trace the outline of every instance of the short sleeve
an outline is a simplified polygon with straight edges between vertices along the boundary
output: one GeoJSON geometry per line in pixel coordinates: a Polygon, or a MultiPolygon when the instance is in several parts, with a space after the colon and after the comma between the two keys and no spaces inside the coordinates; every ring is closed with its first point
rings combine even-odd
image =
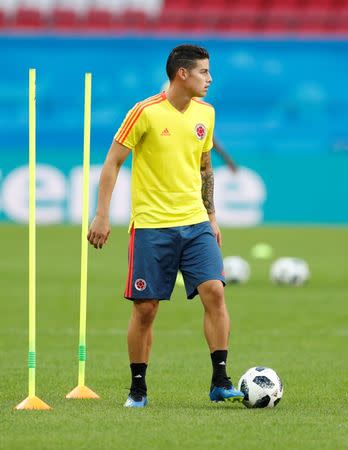
{"type": "Polygon", "coordinates": [[[140,141],[147,130],[147,120],[146,115],[141,103],[138,103],[128,112],[122,124],[119,129],[115,135],[114,140],[128,148],[134,149],[140,141]]]}
{"type": "Polygon", "coordinates": [[[215,112],[214,108],[211,108],[212,111],[209,125],[206,138],[204,143],[203,152],[207,152],[211,150],[213,147],[213,139],[215,120],[215,112]]]}

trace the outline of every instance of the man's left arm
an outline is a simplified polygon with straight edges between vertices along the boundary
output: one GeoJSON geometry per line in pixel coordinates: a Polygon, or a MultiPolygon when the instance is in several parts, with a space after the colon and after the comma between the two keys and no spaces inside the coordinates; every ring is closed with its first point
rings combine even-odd
{"type": "Polygon", "coordinates": [[[211,152],[210,151],[206,152],[203,152],[201,158],[201,169],[202,187],[202,191],[201,189],[203,203],[207,211],[211,225],[219,246],[221,247],[222,241],[221,237],[221,233],[215,217],[214,196],[214,176],[211,161],[211,152]]]}

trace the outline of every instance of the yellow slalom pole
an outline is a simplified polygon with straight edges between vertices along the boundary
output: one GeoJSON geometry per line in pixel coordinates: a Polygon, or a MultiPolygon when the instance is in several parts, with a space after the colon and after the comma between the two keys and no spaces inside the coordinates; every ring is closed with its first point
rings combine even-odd
{"type": "Polygon", "coordinates": [[[35,376],[36,366],[35,362],[36,338],[36,210],[35,206],[36,192],[36,141],[35,137],[36,123],[36,74],[35,70],[30,70],[29,75],[30,92],[29,109],[29,196],[29,354],[28,358],[29,364],[29,397],[35,396],[35,376]]]}
{"type": "Polygon", "coordinates": [[[36,69],[30,69],[29,72],[29,351],[28,356],[29,378],[29,396],[15,408],[17,409],[32,409],[43,410],[52,409],[48,405],[37,397],[35,392],[36,384],[36,204],[36,111],[36,69]]]}
{"type": "Polygon", "coordinates": [[[81,239],[81,265],[80,288],[80,318],[79,341],[79,363],[78,386],[84,386],[85,382],[86,343],[86,319],[87,297],[87,284],[88,262],[88,243],[86,238],[88,230],[89,193],[89,175],[90,153],[90,133],[91,111],[91,74],[85,74],[85,94],[84,117],[84,139],[83,162],[83,201],[82,216],[81,239]]]}
{"type": "Polygon", "coordinates": [[[87,302],[87,284],[88,262],[88,243],[87,239],[89,211],[89,179],[90,157],[90,139],[91,117],[91,73],[85,73],[85,80],[84,116],[84,137],[83,160],[83,198],[82,219],[81,242],[81,267],[80,290],[80,316],[79,339],[79,353],[78,385],[70,393],[66,395],[66,398],[98,398],[100,397],[85,385],[85,369],[87,352],[86,351],[86,324],[87,302]]]}

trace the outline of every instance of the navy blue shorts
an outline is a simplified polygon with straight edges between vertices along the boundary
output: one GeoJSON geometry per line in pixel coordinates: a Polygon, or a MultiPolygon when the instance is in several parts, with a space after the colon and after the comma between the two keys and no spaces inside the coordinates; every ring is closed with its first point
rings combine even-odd
{"type": "Polygon", "coordinates": [[[209,221],[193,225],[165,228],[142,228],[132,229],[129,242],[128,261],[128,275],[124,297],[131,300],[150,299],[162,300],[169,299],[174,288],[178,271],[181,271],[184,279],[187,298],[191,299],[198,294],[197,287],[202,283],[209,280],[221,280],[225,284],[223,269],[222,255],[209,221]]]}

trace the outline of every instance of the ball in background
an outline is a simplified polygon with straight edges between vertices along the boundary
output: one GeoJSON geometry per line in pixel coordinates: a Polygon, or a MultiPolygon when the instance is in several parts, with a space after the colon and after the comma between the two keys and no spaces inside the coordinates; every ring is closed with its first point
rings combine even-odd
{"type": "Polygon", "coordinates": [[[251,256],[255,259],[268,259],[272,257],[273,253],[273,249],[270,244],[264,243],[258,243],[253,246],[251,250],[251,256]]]}
{"type": "Polygon", "coordinates": [[[261,366],[251,368],[245,372],[240,379],[238,385],[238,389],[244,393],[244,397],[243,404],[249,408],[264,408],[266,407],[271,408],[277,406],[283,395],[283,385],[278,375],[273,369],[261,366]]]}
{"type": "Polygon", "coordinates": [[[239,256],[231,256],[224,258],[223,262],[225,278],[226,283],[244,283],[249,280],[250,276],[250,267],[247,261],[239,256]]]}
{"type": "Polygon", "coordinates": [[[302,285],[309,279],[310,275],[308,264],[302,259],[291,257],[282,257],[275,261],[272,265],[270,271],[270,278],[273,282],[278,284],[295,285],[297,286],[302,285]]]}

